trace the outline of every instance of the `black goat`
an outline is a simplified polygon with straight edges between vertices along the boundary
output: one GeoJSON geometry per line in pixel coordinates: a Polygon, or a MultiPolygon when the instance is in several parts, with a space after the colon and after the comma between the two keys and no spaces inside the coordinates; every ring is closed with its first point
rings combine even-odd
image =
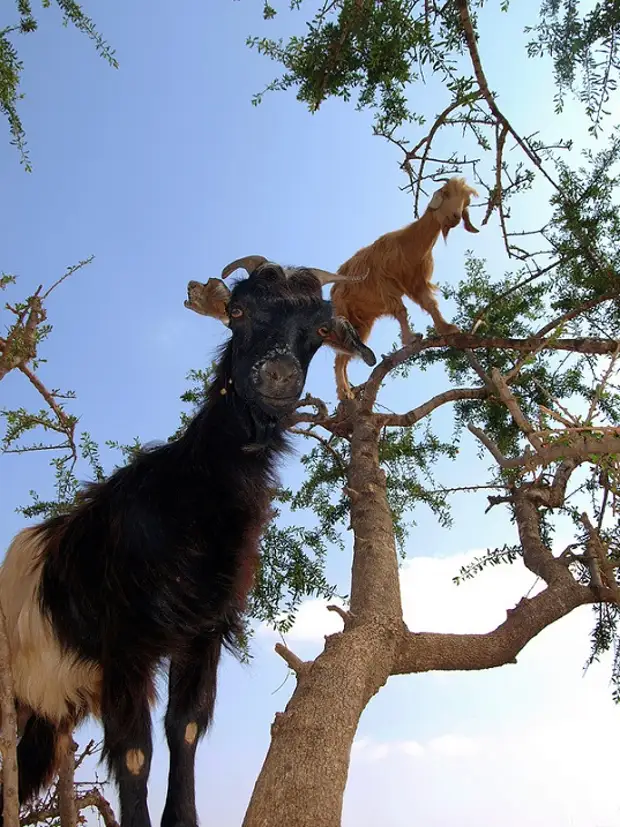
{"type": "Polygon", "coordinates": [[[71,729],[92,713],[103,720],[104,754],[119,791],[122,827],[148,827],[147,785],[152,751],[150,706],[154,699],[154,678],[159,664],[169,658],[169,696],[165,725],[170,754],[169,780],[162,827],[196,827],[194,761],[197,744],[209,725],[215,704],[217,671],[223,645],[236,649],[246,600],[259,560],[259,539],[268,515],[275,460],[285,447],[282,419],[298,404],[310,361],[323,342],[349,353],[357,350],[370,365],[375,359],[347,321],[333,316],[330,303],[322,298],[320,285],[338,277],[317,270],[281,268],[255,256],[233,263],[251,274],[230,291],[222,281],[189,282],[186,306],[229,323],[233,335],[224,348],[205,403],[178,440],[141,453],[103,483],[88,486],[71,512],[22,531],[13,541],[0,570],[0,601],[7,623],[21,738],[18,748],[20,801],[26,801],[52,781],[71,729]]]}

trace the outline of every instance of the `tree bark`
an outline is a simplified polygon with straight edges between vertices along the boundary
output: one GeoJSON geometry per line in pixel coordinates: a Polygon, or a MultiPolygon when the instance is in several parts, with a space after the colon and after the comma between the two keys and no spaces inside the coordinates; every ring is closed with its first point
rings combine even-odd
{"type": "Polygon", "coordinates": [[[57,790],[58,794],[60,822],[61,827],[76,827],[78,814],[76,800],[75,775],[75,751],[77,746],[73,740],[72,733],[68,730],[60,735],[62,742],[60,746],[61,752],[61,758],[57,790]]]}
{"type": "Polygon", "coordinates": [[[371,416],[358,415],[353,429],[348,484],[351,501],[351,523],[355,538],[352,574],[351,610],[343,631],[327,638],[324,652],[313,663],[302,663],[297,659],[285,658],[297,673],[297,685],[284,713],[277,714],[273,724],[271,745],[254,789],[243,827],[339,827],[351,749],[361,714],[371,698],[388,679],[403,629],[397,558],[390,510],[387,499],[385,475],[378,465],[378,427],[371,416]]]}
{"type": "Polygon", "coordinates": [[[18,773],[16,745],[17,739],[17,718],[14,697],[10,647],[6,627],[4,612],[0,609],[0,711],[1,719],[0,742],[0,751],[2,755],[3,820],[4,827],[19,827],[18,773]]]}

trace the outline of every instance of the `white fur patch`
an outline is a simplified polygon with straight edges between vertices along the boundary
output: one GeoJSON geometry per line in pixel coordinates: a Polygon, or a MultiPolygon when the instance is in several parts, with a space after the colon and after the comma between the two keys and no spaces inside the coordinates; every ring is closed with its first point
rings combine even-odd
{"type": "Polygon", "coordinates": [[[189,745],[193,745],[196,740],[198,729],[196,722],[189,722],[186,727],[184,737],[185,742],[189,745]]]}
{"type": "Polygon", "coordinates": [[[145,756],[141,749],[132,749],[126,752],[125,760],[127,768],[132,775],[139,776],[145,763],[145,756]]]}
{"type": "Polygon", "coordinates": [[[39,589],[44,558],[44,548],[41,535],[37,536],[31,527],[19,533],[10,545],[0,570],[0,604],[5,616],[11,653],[15,695],[18,702],[54,723],[58,724],[69,715],[71,704],[80,709],[86,705],[92,714],[99,715],[101,690],[101,667],[95,663],[76,662],[72,656],[62,651],[54,634],[51,622],[39,609],[39,589]]]}

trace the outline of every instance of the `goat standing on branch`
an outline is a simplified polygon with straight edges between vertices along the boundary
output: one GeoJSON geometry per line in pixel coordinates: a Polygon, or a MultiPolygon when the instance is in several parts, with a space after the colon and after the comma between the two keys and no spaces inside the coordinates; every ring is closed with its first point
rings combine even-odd
{"type": "Polygon", "coordinates": [[[150,706],[155,698],[154,679],[159,663],[169,658],[169,695],[165,726],[170,755],[169,781],[162,827],[196,827],[194,761],[196,748],[212,717],[216,693],[217,670],[223,645],[236,649],[246,600],[257,567],[259,538],[268,517],[275,461],[285,448],[282,419],[297,406],[311,359],[325,341],[345,351],[356,350],[372,365],[375,359],[346,320],[334,317],[330,303],[322,298],[320,285],[344,277],[303,268],[285,270],[257,256],[233,263],[247,269],[251,276],[229,290],[222,281],[189,282],[187,307],[229,323],[232,335],[223,351],[204,405],[178,440],[141,453],[104,482],[88,486],[71,512],[26,529],[15,538],[0,569],[0,605],[6,617],[21,738],[18,748],[20,801],[25,802],[52,781],[72,729],[91,713],[103,719],[105,757],[119,790],[122,827],[150,827],[146,792],[152,753],[150,706]]]}
{"type": "MultiPolygon", "coordinates": [[[[470,198],[479,194],[461,178],[454,177],[446,182],[432,197],[424,214],[416,221],[401,229],[382,235],[372,244],[359,250],[339,268],[338,272],[349,278],[331,288],[331,299],[336,313],[346,318],[355,328],[362,341],[367,341],[375,321],[382,316],[391,315],[398,321],[403,345],[411,344],[415,337],[409,325],[403,295],[416,303],[432,317],[437,332],[442,335],[459,332],[456,326],[447,322],[441,314],[434,294],[437,288],[431,282],[434,267],[433,248],[440,234],[446,239],[450,230],[461,222],[469,233],[479,232],[471,222],[469,214],[470,198]],[[368,273],[366,279],[359,276],[368,273]]],[[[339,354],[336,358],[336,385],[339,399],[353,398],[346,370],[351,355],[339,354]]]]}

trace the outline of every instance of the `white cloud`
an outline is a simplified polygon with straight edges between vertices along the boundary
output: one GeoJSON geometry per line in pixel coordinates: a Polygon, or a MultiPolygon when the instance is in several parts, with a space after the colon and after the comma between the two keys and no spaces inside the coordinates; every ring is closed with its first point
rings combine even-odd
{"type": "Polygon", "coordinates": [[[429,743],[429,747],[432,752],[441,756],[452,758],[470,757],[477,754],[480,749],[480,742],[472,738],[450,734],[433,738],[429,743]]]}
{"type": "Polygon", "coordinates": [[[400,745],[401,751],[406,755],[413,757],[421,757],[424,753],[424,748],[419,742],[415,741],[403,741],[400,745]]]}
{"type": "Polygon", "coordinates": [[[377,822],[377,802],[383,802],[382,827],[440,827],[457,824],[461,827],[531,827],[611,827],[620,823],[620,806],[613,792],[617,787],[616,746],[620,737],[620,715],[607,704],[599,704],[592,693],[589,707],[580,716],[582,697],[572,717],[534,724],[514,719],[511,727],[502,734],[466,737],[454,732],[435,737],[422,743],[407,741],[378,742],[367,736],[356,742],[345,800],[343,827],[374,827],[377,822]]]}
{"type": "Polygon", "coordinates": [[[366,737],[357,738],[352,745],[352,760],[360,760],[364,762],[377,762],[395,756],[408,756],[414,758],[418,758],[425,754],[425,749],[419,742],[410,740],[406,741],[380,742],[366,736],[366,737]]]}

